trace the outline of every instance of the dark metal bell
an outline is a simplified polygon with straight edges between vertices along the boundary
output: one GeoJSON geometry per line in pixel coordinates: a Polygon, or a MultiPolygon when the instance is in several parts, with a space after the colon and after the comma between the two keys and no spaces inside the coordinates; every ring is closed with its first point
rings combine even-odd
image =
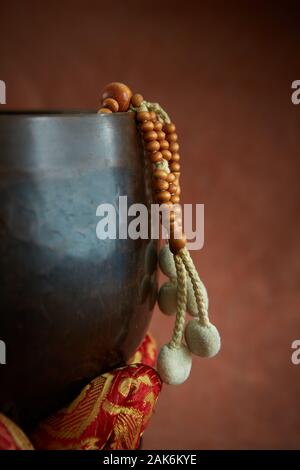
{"type": "Polygon", "coordinates": [[[148,327],[156,297],[156,245],[146,240],[116,239],[99,240],[96,235],[97,218],[96,209],[101,203],[111,203],[118,209],[118,196],[127,195],[129,204],[138,202],[150,205],[151,199],[144,156],[133,114],[123,113],[104,115],[93,113],[6,113],[0,113],[0,336],[6,347],[6,365],[0,365],[0,409],[27,429],[74,397],[81,387],[98,374],[124,364],[140,343],[148,327]]]}

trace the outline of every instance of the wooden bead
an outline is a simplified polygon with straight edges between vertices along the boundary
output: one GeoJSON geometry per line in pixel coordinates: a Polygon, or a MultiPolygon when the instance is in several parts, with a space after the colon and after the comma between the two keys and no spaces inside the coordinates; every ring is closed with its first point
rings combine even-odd
{"type": "Polygon", "coordinates": [[[171,172],[179,172],[180,168],[180,164],[176,162],[173,162],[170,164],[170,168],[171,172]]]}
{"type": "Polygon", "coordinates": [[[168,144],[167,140],[163,140],[159,142],[160,145],[160,149],[163,150],[167,150],[169,147],[169,142],[168,144]]]}
{"type": "Polygon", "coordinates": [[[158,151],[156,152],[154,152],[150,153],[149,157],[151,162],[153,163],[157,163],[163,159],[162,153],[158,151]]]}
{"type": "Polygon", "coordinates": [[[180,154],[178,153],[173,153],[171,156],[171,161],[174,162],[179,162],[180,158],[180,154]]]}
{"type": "MultiPolygon", "coordinates": [[[[169,189],[169,191],[172,195],[176,193],[178,186],[176,184],[172,183],[170,184],[169,185],[168,191],[169,189]]],[[[171,202],[173,202],[172,199],[171,197],[171,202]]]]}
{"type": "Polygon", "coordinates": [[[168,191],[164,190],[162,191],[160,191],[156,196],[156,201],[160,203],[165,203],[171,200],[171,195],[168,191]]]}
{"type": "Polygon", "coordinates": [[[157,131],[161,131],[163,126],[161,122],[160,121],[156,121],[154,124],[154,130],[157,131]]]}
{"type": "Polygon", "coordinates": [[[177,180],[177,182],[180,176],[180,171],[174,171],[173,169],[173,172],[177,180]]]}
{"type": "Polygon", "coordinates": [[[148,132],[153,130],[154,129],[154,125],[153,122],[149,121],[145,121],[147,122],[143,122],[140,127],[143,132],[148,132]]]}
{"type": "Polygon", "coordinates": [[[164,130],[167,134],[174,133],[176,130],[176,128],[174,124],[172,123],[166,123],[164,126],[164,130]]]}
{"type": "Polygon", "coordinates": [[[186,246],[186,239],[184,235],[180,238],[176,238],[170,237],[169,244],[170,249],[172,253],[176,255],[182,249],[186,246]]]}
{"type": "Polygon", "coordinates": [[[103,91],[102,98],[103,101],[108,98],[112,98],[116,100],[118,102],[119,106],[119,110],[120,112],[124,112],[128,110],[130,103],[130,101],[132,96],[132,92],[129,87],[122,83],[118,82],[112,82],[105,87],[103,91]]]}
{"type": "Polygon", "coordinates": [[[167,137],[166,137],[169,143],[172,142],[177,142],[178,138],[178,135],[175,133],[170,133],[172,134],[167,134],[167,137]]]}
{"type": "Polygon", "coordinates": [[[150,118],[154,123],[157,119],[157,116],[155,112],[153,111],[151,111],[150,114],[150,118]]]}
{"type": "Polygon", "coordinates": [[[176,195],[178,195],[178,197],[181,193],[181,189],[179,185],[177,186],[176,195]]]}
{"type": "Polygon", "coordinates": [[[141,111],[143,112],[138,112],[137,115],[137,120],[140,122],[142,122],[150,120],[150,116],[149,112],[145,111],[141,111]]]}
{"type": "Polygon", "coordinates": [[[118,112],[119,108],[119,104],[118,103],[115,99],[111,98],[106,98],[103,102],[103,107],[105,107],[109,109],[113,112],[118,112]]]}
{"type": "Polygon", "coordinates": [[[155,179],[154,184],[154,189],[158,191],[168,190],[169,186],[169,183],[164,179],[155,179]]]}
{"type": "Polygon", "coordinates": [[[158,138],[157,136],[158,140],[165,140],[166,134],[162,131],[158,131],[157,134],[158,138]]]}
{"type": "Polygon", "coordinates": [[[169,144],[169,150],[173,153],[177,153],[179,149],[179,144],[177,142],[173,142],[169,144]]]}
{"type": "Polygon", "coordinates": [[[172,155],[170,151],[166,149],[165,149],[161,150],[161,151],[164,159],[168,161],[171,159],[172,155]]]}
{"type": "Polygon", "coordinates": [[[138,94],[134,94],[131,99],[131,105],[132,103],[133,107],[135,107],[137,108],[141,106],[141,105],[144,100],[144,99],[142,95],[137,93],[138,94]]]}
{"type": "Polygon", "coordinates": [[[177,195],[172,195],[171,200],[172,203],[174,204],[178,204],[180,201],[180,197],[177,195]]]}
{"type": "Polygon", "coordinates": [[[143,140],[146,142],[150,142],[156,140],[157,140],[157,133],[154,131],[150,131],[146,133],[143,136],[143,140]]]}
{"type": "Polygon", "coordinates": [[[145,145],[147,151],[152,152],[158,151],[160,149],[160,145],[158,141],[156,140],[149,142],[145,145]]]}
{"type": "Polygon", "coordinates": [[[165,171],[160,169],[158,169],[154,171],[153,176],[155,178],[159,178],[166,179],[168,175],[169,174],[165,171]]]}
{"type": "Polygon", "coordinates": [[[112,111],[110,109],[106,108],[101,108],[98,112],[98,113],[105,114],[112,113],[112,111]]]}
{"type": "Polygon", "coordinates": [[[166,181],[167,179],[168,183],[172,183],[174,182],[176,178],[174,174],[173,173],[169,173],[167,176],[166,181]]]}

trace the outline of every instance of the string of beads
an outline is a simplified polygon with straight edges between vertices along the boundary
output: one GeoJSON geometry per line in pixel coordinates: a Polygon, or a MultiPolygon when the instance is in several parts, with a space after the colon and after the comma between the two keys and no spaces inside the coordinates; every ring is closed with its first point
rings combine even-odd
{"type": "Polygon", "coordinates": [[[145,152],[151,163],[152,169],[152,188],[154,201],[160,205],[162,222],[168,231],[169,240],[162,249],[159,256],[160,269],[169,277],[170,281],[160,288],[158,299],[161,310],[168,315],[176,313],[176,319],[171,341],[162,347],[158,359],[158,370],[164,382],[170,384],[179,384],[185,381],[190,373],[192,361],[192,354],[204,357],[212,357],[218,353],[221,344],[219,332],[214,325],[210,323],[208,315],[208,299],[205,287],[199,276],[186,246],[187,241],[182,229],[182,218],[180,202],[180,159],[178,137],[175,125],[159,104],[146,101],[140,93],[133,94],[127,85],[117,82],[113,82],[106,86],[102,95],[102,106],[98,113],[105,114],[128,111],[136,113],[136,122],[143,141],[145,152]],[[195,317],[185,325],[186,311],[195,317]]]}

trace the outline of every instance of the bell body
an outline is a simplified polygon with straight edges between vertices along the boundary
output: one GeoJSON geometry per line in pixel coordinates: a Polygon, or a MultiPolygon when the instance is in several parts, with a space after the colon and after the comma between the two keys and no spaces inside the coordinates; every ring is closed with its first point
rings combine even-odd
{"type": "Polygon", "coordinates": [[[147,240],[115,239],[100,240],[95,231],[100,218],[96,213],[98,205],[109,204],[116,208],[117,226],[119,221],[118,206],[120,196],[127,196],[129,205],[137,202],[149,205],[151,200],[143,151],[132,113],[123,113],[104,115],[93,113],[53,113],[0,113],[0,339],[6,346],[6,365],[0,365],[0,410],[13,418],[26,429],[30,429],[42,418],[66,403],[92,378],[103,372],[124,364],[138,346],[148,327],[156,297],[156,269],[154,264],[150,273],[146,261],[147,240]]]}

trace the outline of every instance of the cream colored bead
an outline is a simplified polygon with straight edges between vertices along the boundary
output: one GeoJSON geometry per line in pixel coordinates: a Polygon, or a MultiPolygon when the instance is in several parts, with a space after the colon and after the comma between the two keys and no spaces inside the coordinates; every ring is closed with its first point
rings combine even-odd
{"type": "Polygon", "coordinates": [[[175,283],[171,282],[166,282],[160,287],[158,297],[158,304],[160,309],[164,314],[168,315],[172,315],[176,313],[177,305],[177,286],[175,283]]]}
{"type": "Polygon", "coordinates": [[[176,278],[176,268],[175,264],[174,257],[169,248],[168,244],[165,244],[161,249],[159,255],[159,265],[162,272],[170,278],[176,278]]]}
{"type": "MultiPolygon", "coordinates": [[[[187,277],[187,310],[189,314],[195,317],[199,316],[198,315],[198,310],[195,295],[193,289],[192,283],[189,277],[187,277]]],[[[206,309],[207,311],[209,306],[209,301],[207,291],[205,286],[203,282],[201,280],[199,285],[202,295],[203,295],[206,309]]]]}
{"type": "Polygon", "coordinates": [[[198,319],[192,319],[187,323],[185,330],[185,337],[187,345],[189,349],[192,353],[202,357],[212,357],[216,355],[219,351],[221,346],[221,341],[219,333],[217,329],[212,323],[207,326],[201,325],[198,319]]]}
{"type": "Polygon", "coordinates": [[[168,343],[161,348],[158,358],[157,365],[157,369],[160,376],[163,381],[167,384],[174,385],[178,385],[183,383],[189,376],[191,369],[192,361],[192,357],[190,352],[187,347],[183,344],[175,349],[170,348],[168,343]]]}

